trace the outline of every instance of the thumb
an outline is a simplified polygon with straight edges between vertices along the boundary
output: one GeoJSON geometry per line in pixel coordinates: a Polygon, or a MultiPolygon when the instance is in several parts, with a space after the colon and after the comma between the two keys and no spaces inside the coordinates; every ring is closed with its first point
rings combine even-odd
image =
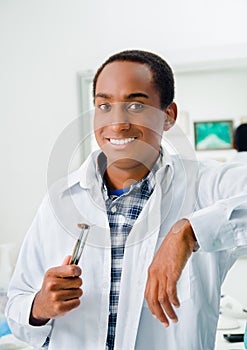
{"type": "Polygon", "coordinates": [[[70,263],[71,257],[69,254],[68,256],[66,256],[62,264],[62,266],[67,265],[71,264],[70,263]]]}

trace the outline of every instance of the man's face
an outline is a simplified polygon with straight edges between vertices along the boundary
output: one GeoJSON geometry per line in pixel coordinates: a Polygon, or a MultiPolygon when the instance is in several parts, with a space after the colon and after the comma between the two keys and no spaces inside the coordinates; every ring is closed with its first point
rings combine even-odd
{"type": "Polygon", "coordinates": [[[152,166],[158,155],[166,118],[166,113],[160,110],[160,97],[156,88],[153,83],[152,73],[147,65],[133,62],[117,61],[107,65],[100,74],[96,85],[95,100],[95,111],[94,126],[96,139],[101,149],[106,155],[109,162],[125,168],[132,168],[141,163],[147,167],[152,166]]]}

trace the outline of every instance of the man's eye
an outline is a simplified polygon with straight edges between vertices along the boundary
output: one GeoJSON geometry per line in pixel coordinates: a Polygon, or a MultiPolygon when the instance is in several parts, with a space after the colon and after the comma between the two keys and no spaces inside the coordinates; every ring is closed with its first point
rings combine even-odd
{"type": "Polygon", "coordinates": [[[103,111],[106,112],[111,110],[111,105],[107,103],[103,103],[103,104],[98,105],[98,108],[103,111]]]}
{"type": "Polygon", "coordinates": [[[145,107],[146,106],[142,103],[138,102],[132,102],[134,103],[130,103],[128,106],[128,109],[132,111],[140,111],[144,109],[145,107]]]}

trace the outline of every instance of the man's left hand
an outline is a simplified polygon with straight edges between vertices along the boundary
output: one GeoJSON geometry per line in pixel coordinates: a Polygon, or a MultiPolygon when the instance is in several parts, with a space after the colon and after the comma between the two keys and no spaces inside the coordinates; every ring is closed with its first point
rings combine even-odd
{"type": "Polygon", "coordinates": [[[173,307],[179,307],[180,305],[177,295],[177,281],[179,280],[181,273],[193,251],[196,241],[194,233],[189,221],[185,219],[182,219],[175,224],[168,233],[157,252],[148,270],[148,277],[146,286],[145,295],[149,308],[155,318],[159,319],[165,327],[169,326],[168,317],[174,322],[178,322],[178,319],[173,307]]]}

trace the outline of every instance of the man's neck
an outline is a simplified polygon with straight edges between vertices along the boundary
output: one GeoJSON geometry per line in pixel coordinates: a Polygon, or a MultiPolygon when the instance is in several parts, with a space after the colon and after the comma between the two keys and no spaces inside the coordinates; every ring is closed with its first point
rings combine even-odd
{"type": "Polygon", "coordinates": [[[108,189],[118,190],[119,189],[129,188],[132,184],[145,178],[148,174],[153,165],[153,163],[149,170],[148,168],[140,164],[138,165],[134,168],[129,169],[125,169],[121,168],[116,165],[112,164],[112,165],[107,167],[104,176],[108,189]]]}

